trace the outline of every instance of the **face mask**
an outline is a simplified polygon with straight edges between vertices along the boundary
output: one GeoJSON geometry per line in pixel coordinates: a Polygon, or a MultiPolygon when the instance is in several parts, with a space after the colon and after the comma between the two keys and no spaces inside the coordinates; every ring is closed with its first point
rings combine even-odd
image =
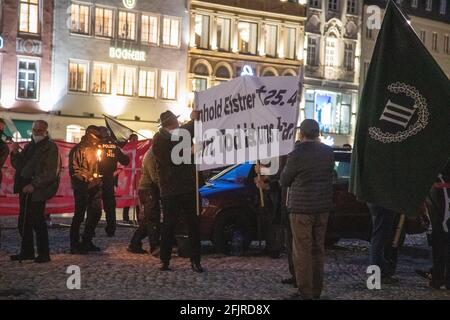
{"type": "Polygon", "coordinates": [[[40,142],[47,137],[45,136],[37,136],[33,135],[32,138],[35,143],[39,143],[40,142]]]}

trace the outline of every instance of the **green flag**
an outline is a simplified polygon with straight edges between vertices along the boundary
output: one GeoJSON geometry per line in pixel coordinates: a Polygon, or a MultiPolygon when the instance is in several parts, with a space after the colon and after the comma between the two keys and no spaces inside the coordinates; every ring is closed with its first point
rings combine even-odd
{"type": "Polygon", "coordinates": [[[450,155],[450,81],[419,39],[406,18],[394,2],[390,0],[387,6],[383,23],[376,44],[361,99],[355,137],[355,144],[352,160],[352,169],[350,183],[350,190],[359,200],[369,202],[409,215],[415,215],[426,197],[439,172],[445,165],[450,155]]]}

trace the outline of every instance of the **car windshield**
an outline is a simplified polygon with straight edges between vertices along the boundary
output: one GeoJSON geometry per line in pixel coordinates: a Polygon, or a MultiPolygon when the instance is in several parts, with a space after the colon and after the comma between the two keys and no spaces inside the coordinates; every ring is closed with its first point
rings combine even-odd
{"type": "Polygon", "coordinates": [[[212,183],[218,181],[223,182],[223,181],[232,183],[236,183],[243,184],[247,179],[249,175],[252,165],[250,164],[239,164],[241,165],[236,165],[226,169],[220,173],[213,177],[207,182],[212,183]]]}

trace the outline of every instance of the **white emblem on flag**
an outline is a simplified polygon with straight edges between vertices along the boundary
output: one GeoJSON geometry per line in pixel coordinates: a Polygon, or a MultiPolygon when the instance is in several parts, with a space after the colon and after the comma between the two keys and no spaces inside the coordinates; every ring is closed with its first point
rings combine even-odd
{"type": "Polygon", "coordinates": [[[388,86],[389,91],[397,94],[402,93],[414,100],[414,105],[410,106],[404,106],[394,103],[389,99],[382,114],[379,119],[395,124],[403,128],[405,130],[394,133],[384,132],[379,128],[375,127],[369,127],[369,134],[372,139],[385,143],[399,142],[403,141],[416,134],[427,126],[428,123],[429,113],[426,100],[415,87],[403,83],[397,82],[388,86]],[[410,123],[416,111],[418,114],[417,121],[411,125],[410,123]]]}

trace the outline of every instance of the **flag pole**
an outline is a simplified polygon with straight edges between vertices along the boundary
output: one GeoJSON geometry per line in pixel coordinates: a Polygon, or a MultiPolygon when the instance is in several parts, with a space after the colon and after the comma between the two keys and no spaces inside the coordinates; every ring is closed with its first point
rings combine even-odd
{"type": "Polygon", "coordinates": [[[146,139],[148,138],[138,132],[126,126],[115,119],[111,118],[112,117],[105,115],[107,114],[103,114],[104,117],[107,118],[112,121],[116,123],[138,135],[144,138],[145,139],[146,139]]]}
{"type": "Polygon", "coordinates": [[[401,235],[405,220],[405,214],[401,214],[400,217],[399,222],[397,226],[395,235],[394,240],[392,246],[395,250],[396,249],[400,246],[399,245],[401,235]]]}

